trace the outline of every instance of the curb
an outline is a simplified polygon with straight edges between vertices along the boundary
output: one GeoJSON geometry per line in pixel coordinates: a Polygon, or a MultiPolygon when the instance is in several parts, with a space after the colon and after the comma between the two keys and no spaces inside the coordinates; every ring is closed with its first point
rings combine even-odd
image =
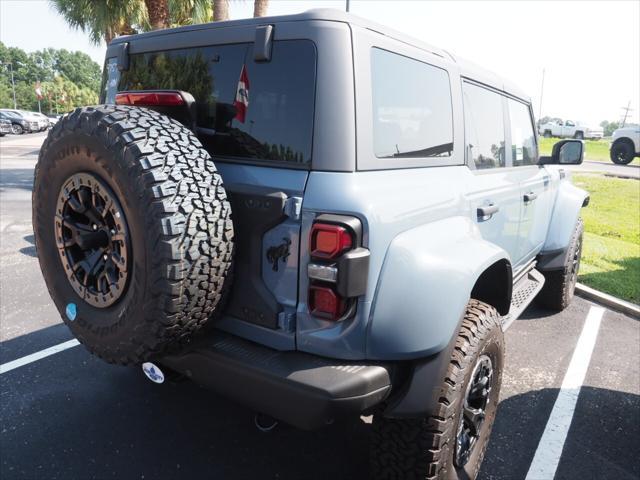
{"type": "Polygon", "coordinates": [[[597,302],[613,310],[619,311],[632,317],[640,319],[640,306],[599,291],[580,283],[577,283],[575,289],[578,294],[583,297],[597,302]]]}

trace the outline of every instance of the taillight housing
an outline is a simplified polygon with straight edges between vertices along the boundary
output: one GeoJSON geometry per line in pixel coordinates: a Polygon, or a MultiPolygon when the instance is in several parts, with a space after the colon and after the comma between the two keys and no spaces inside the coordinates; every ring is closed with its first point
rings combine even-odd
{"type": "Polygon", "coordinates": [[[369,251],[362,247],[362,224],[357,218],[339,215],[322,214],[317,217],[311,228],[309,239],[310,262],[308,266],[309,287],[308,298],[309,312],[315,317],[332,321],[340,321],[351,317],[355,312],[357,297],[366,293],[369,259],[369,251]]]}
{"type": "Polygon", "coordinates": [[[115,99],[115,104],[120,105],[151,106],[181,106],[185,105],[185,100],[179,92],[175,91],[126,91],[124,92],[117,92],[115,99]]]}
{"type": "Polygon", "coordinates": [[[352,248],[354,240],[351,232],[343,226],[333,224],[317,223],[313,224],[310,236],[310,244],[311,256],[319,258],[332,259],[336,258],[342,253],[352,248]]]}

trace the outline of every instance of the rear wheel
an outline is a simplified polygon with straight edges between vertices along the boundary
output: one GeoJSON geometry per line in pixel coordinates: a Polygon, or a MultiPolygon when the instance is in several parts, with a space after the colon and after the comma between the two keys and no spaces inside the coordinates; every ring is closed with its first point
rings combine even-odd
{"type": "Polygon", "coordinates": [[[377,479],[472,479],[476,477],[482,462],[496,415],[504,361],[504,342],[499,315],[493,307],[476,300],[470,300],[444,380],[440,387],[441,396],[436,409],[430,417],[415,419],[391,419],[378,415],[374,416],[371,455],[372,475],[377,479]]]}
{"type": "Polygon", "coordinates": [[[584,228],[582,219],[579,218],[574,229],[574,232],[567,253],[564,265],[562,269],[543,272],[545,279],[545,283],[536,300],[541,305],[547,308],[559,311],[564,310],[571,302],[573,298],[577,281],[581,259],[583,235],[584,228]]]}
{"type": "Polygon", "coordinates": [[[12,133],[18,135],[19,135],[25,132],[22,126],[18,124],[12,124],[12,133]]]}
{"type": "Polygon", "coordinates": [[[578,131],[574,134],[574,138],[576,139],[580,139],[580,140],[584,139],[584,135],[582,131],[578,131]]]}
{"type": "Polygon", "coordinates": [[[610,157],[613,163],[623,165],[629,164],[633,160],[634,156],[634,150],[633,146],[631,142],[625,141],[616,141],[612,146],[610,152],[610,157]]]}
{"type": "Polygon", "coordinates": [[[35,174],[33,201],[33,223],[40,265],[52,299],[72,332],[90,351],[110,362],[124,364],[140,363],[161,354],[189,339],[221,306],[221,300],[228,289],[233,247],[233,231],[230,208],[221,180],[210,157],[190,131],[177,122],[151,110],[125,106],[102,106],[78,109],[65,117],[52,129],[41,150],[35,174]]]}
{"type": "Polygon", "coordinates": [[[546,138],[551,138],[552,134],[551,135],[551,131],[547,130],[546,131],[545,129],[543,137],[544,136],[546,138]]]}

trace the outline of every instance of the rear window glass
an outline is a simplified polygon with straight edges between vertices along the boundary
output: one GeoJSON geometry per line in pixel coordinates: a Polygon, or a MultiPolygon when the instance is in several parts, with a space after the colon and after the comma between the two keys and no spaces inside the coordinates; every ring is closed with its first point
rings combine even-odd
{"type": "Polygon", "coordinates": [[[238,44],[174,50],[131,55],[129,70],[121,74],[118,90],[164,89],[181,90],[191,93],[196,100],[198,136],[213,156],[242,160],[261,161],[309,166],[311,159],[315,90],[316,51],[313,42],[306,40],[274,41],[271,61],[259,63],[253,61],[253,44],[238,44]]]}
{"type": "Polygon", "coordinates": [[[473,84],[463,83],[463,95],[465,123],[465,142],[468,161],[474,163],[476,169],[485,169],[505,167],[505,145],[503,107],[503,97],[494,92],[473,84]]]}
{"type": "Polygon", "coordinates": [[[442,69],[428,64],[380,49],[374,48],[371,55],[372,75],[373,136],[375,155],[380,158],[403,158],[450,157],[453,150],[453,129],[451,91],[448,73],[442,69]]]}

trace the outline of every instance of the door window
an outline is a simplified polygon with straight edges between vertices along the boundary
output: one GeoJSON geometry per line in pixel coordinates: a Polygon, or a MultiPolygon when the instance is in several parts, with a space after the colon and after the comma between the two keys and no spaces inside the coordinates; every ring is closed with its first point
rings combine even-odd
{"type": "Polygon", "coordinates": [[[451,157],[453,149],[453,121],[451,95],[449,76],[446,70],[397,54],[375,48],[371,52],[372,83],[373,137],[375,155],[379,158],[408,158],[451,157]]]}
{"type": "Polygon", "coordinates": [[[465,124],[465,144],[469,163],[473,163],[477,169],[485,169],[501,167],[505,167],[505,148],[504,123],[502,103],[502,96],[488,89],[466,82],[463,86],[463,93],[465,124]]]}
{"type": "Polygon", "coordinates": [[[536,140],[531,116],[529,106],[513,99],[508,100],[510,118],[511,138],[511,146],[513,166],[517,166],[536,165],[538,160],[536,140]]]}

